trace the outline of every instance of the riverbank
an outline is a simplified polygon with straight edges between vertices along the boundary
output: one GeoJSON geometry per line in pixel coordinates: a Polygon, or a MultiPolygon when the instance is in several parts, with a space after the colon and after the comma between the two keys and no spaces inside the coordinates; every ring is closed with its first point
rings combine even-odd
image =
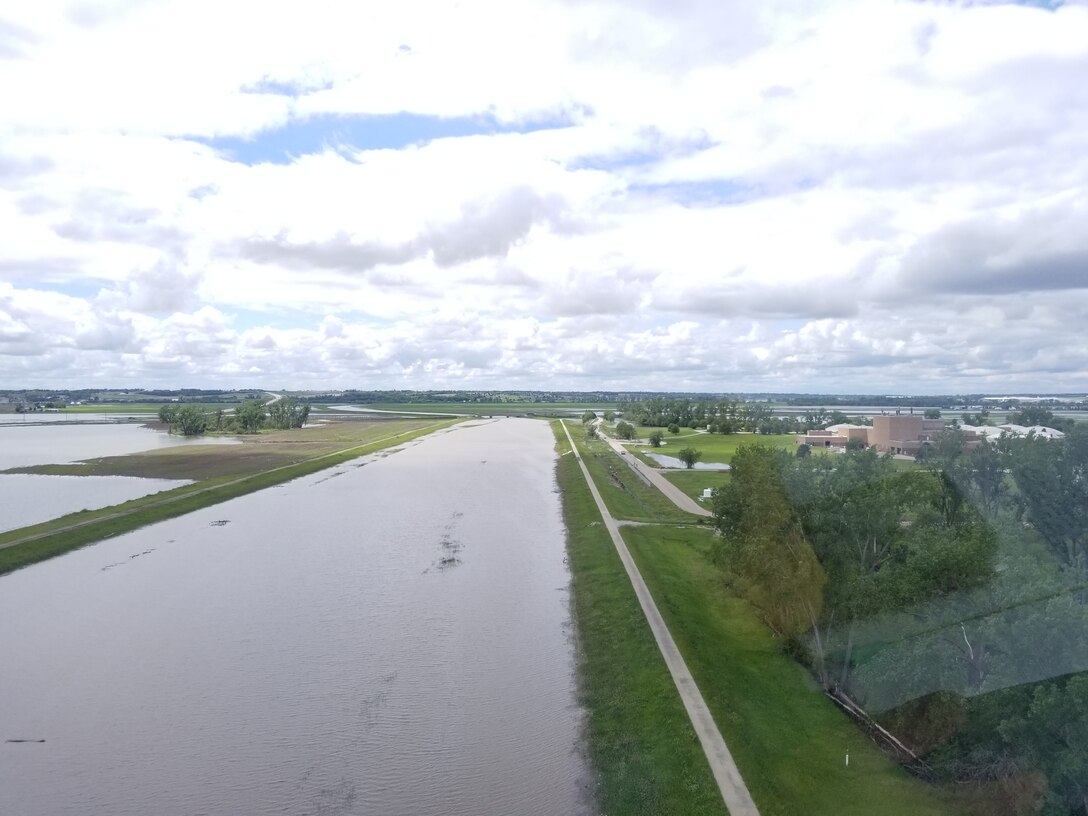
{"type": "MultiPolygon", "coordinates": [[[[622,527],[623,536],[763,816],[771,814],[926,816],[948,816],[957,812],[943,793],[912,777],[876,747],[826,698],[801,667],[788,657],[751,607],[729,592],[720,569],[706,556],[714,534],[706,528],[661,523],[622,527]]],[[[580,674],[583,702],[589,712],[587,741],[598,776],[598,799],[603,813],[723,813],[722,803],[671,680],[667,675],[628,581],[573,456],[561,456],[556,470],[567,523],[575,618],[581,645],[580,674]]],[[[598,468],[592,477],[603,494],[623,492],[611,485],[607,469],[598,468]]],[[[569,449],[565,437],[559,438],[560,454],[569,449]]],[[[637,514],[642,508],[633,504],[626,509],[637,514]]]]}
{"type": "Polygon", "coordinates": [[[584,439],[584,430],[572,423],[572,435],[581,455],[595,482],[610,513],[618,519],[648,523],[665,523],[698,524],[702,519],[679,508],[645,478],[635,471],[602,439],[584,439]]]}
{"type": "Polygon", "coordinates": [[[726,812],[713,776],[624,569],[560,426],[552,421],[560,456],[556,468],[568,538],[568,555],[572,576],[572,602],[579,646],[580,697],[587,711],[587,747],[596,775],[595,793],[600,813],[640,816],[683,814],[693,816],[721,816],[726,812]]]}
{"type": "MultiPolygon", "coordinates": [[[[29,472],[92,474],[103,471],[119,475],[146,476],[170,471],[177,478],[201,478],[196,483],[98,510],[70,514],[48,522],[0,534],[0,575],[5,573],[138,528],[294,479],[419,437],[460,422],[454,419],[437,422],[416,421],[363,423],[345,423],[345,427],[308,439],[267,443],[289,446],[289,452],[279,451],[280,456],[290,456],[287,464],[273,464],[276,455],[265,452],[240,459],[236,448],[245,446],[201,446],[201,450],[175,449],[97,460],[80,470],[80,466],[54,466],[20,471],[29,472]],[[330,444],[341,444],[348,439],[353,444],[329,451],[330,444]],[[217,472],[216,462],[229,464],[217,472]]],[[[293,432],[283,432],[293,440],[299,439],[293,432]]]]}
{"type": "Polygon", "coordinates": [[[748,603],[732,595],[726,588],[721,570],[708,557],[714,534],[706,530],[656,526],[623,529],[624,538],[733,753],[762,814],[803,814],[810,816],[949,816],[957,812],[941,790],[913,777],[891,760],[823,694],[805,670],[788,656],[748,603]]]}

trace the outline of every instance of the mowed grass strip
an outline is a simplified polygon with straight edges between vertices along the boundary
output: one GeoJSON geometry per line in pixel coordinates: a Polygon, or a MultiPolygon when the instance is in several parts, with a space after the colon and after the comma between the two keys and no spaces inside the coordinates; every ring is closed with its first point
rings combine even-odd
{"type": "MultiPolygon", "coordinates": [[[[720,488],[729,482],[731,475],[729,471],[701,471],[691,470],[675,471],[671,470],[661,473],[667,480],[675,485],[692,498],[698,500],[705,488],[720,488]]],[[[710,501],[699,502],[708,509],[712,509],[710,501]]]]}
{"type": "Polygon", "coordinates": [[[569,422],[569,427],[581,454],[611,514],[618,519],[646,522],[697,523],[698,518],[680,509],[654,487],[648,484],[602,440],[584,440],[584,430],[579,423],[569,422]]]}
{"type": "Polygon", "coordinates": [[[723,816],[726,812],[710,769],[620,560],[573,455],[561,428],[553,422],[558,442],[557,478],[568,536],[568,555],[572,576],[572,603],[578,641],[580,699],[587,712],[586,733],[589,757],[595,773],[595,795],[600,813],[632,816],[723,816]]]}
{"type": "Polygon", "coordinates": [[[707,558],[714,534],[706,530],[657,526],[623,529],[624,538],[751,791],[762,816],[948,816],[957,812],[941,792],[914,778],[887,757],[823,693],[802,667],[783,653],[780,646],[747,603],[728,593],[721,571],[707,558]],[[849,750],[849,768],[844,761],[849,750]]]}
{"type": "Polygon", "coordinates": [[[646,440],[652,432],[661,432],[664,437],[664,441],[673,443],[680,442],[685,442],[687,438],[701,436],[702,432],[689,428],[681,428],[677,434],[670,433],[666,427],[635,425],[635,430],[636,438],[646,440]]]}
{"type": "MultiPolygon", "coordinates": [[[[315,454],[300,461],[268,469],[262,469],[243,476],[220,476],[94,511],[82,511],[43,523],[0,534],[0,575],[5,573],[132,530],[316,472],[373,452],[398,445],[454,424],[460,420],[449,420],[437,423],[424,421],[402,423],[399,429],[392,427],[393,423],[376,423],[370,427],[356,426],[354,435],[359,444],[343,449],[315,454]]],[[[236,446],[223,446],[214,449],[228,451],[236,446]]]]}
{"type": "Polygon", "coordinates": [[[666,433],[664,444],[658,448],[651,448],[647,443],[623,443],[633,455],[653,468],[662,468],[660,464],[649,458],[646,454],[650,452],[677,458],[679,450],[689,447],[701,452],[702,456],[699,461],[703,463],[730,464],[733,457],[739,447],[746,444],[765,444],[792,452],[796,449],[796,437],[791,435],[730,434],[726,435],[692,432],[690,431],[679,436],[672,436],[666,433]]]}

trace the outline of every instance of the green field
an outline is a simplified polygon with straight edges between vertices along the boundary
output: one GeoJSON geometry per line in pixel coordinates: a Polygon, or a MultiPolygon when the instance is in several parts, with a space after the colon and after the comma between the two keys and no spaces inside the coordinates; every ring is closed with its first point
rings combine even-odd
{"type": "Polygon", "coordinates": [[[702,432],[689,428],[681,428],[678,434],[672,434],[665,428],[653,426],[643,426],[639,425],[635,427],[636,438],[643,439],[647,439],[652,432],[659,431],[663,434],[666,441],[681,440],[686,437],[699,436],[706,435],[702,432]]]}
{"type": "Polygon", "coordinates": [[[727,592],[721,571],[708,560],[711,532],[694,528],[656,527],[623,528],[623,535],[755,799],[762,816],[921,816],[956,813],[943,792],[914,778],[887,757],[820,690],[803,668],[789,658],[749,605],[727,592]],[[847,750],[850,754],[849,768],[844,761],[847,750]]]}
{"type": "MultiPolygon", "coordinates": [[[[723,486],[729,482],[731,475],[728,471],[723,471],[670,470],[662,474],[667,480],[674,484],[693,499],[697,499],[701,496],[703,489],[709,487],[714,488],[723,486]]],[[[700,502],[705,506],[710,510],[710,502],[700,502]]]]}
{"type": "Polygon", "coordinates": [[[658,490],[645,482],[604,441],[584,439],[581,423],[569,422],[568,426],[582,456],[594,479],[609,511],[618,519],[643,522],[698,523],[698,518],[678,508],[658,490]]]}

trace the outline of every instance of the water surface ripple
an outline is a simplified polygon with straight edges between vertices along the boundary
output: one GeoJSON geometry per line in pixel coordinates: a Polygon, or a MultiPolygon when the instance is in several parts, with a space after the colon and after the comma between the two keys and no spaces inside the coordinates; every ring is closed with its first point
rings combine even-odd
{"type": "Polygon", "coordinates": [[[514,419],[471,424],[420,441],[397,453],[375,456],[163,523],[0,578],[0,812],[27,816],[173,814],[450,814],[575,814],[588,812],[580,744],[581,711],[576,702],[563,527],[553,477],[552,436],[546,423],[514,419]]]}

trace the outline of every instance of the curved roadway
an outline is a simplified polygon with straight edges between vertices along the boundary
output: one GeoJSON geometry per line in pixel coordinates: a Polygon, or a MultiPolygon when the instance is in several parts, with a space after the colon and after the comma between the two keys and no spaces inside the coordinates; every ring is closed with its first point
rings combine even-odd
{"type": "Polygon", "coordinates": [[[629,466],[653,485],[682,510],[703,517],[711,517],[713,514],[690,497],[669,481],[656,469],[645,465],[626,449],[621,443],[602,432],[598,422],[598,435],[618,454],[624,457],[629,466]]]}

